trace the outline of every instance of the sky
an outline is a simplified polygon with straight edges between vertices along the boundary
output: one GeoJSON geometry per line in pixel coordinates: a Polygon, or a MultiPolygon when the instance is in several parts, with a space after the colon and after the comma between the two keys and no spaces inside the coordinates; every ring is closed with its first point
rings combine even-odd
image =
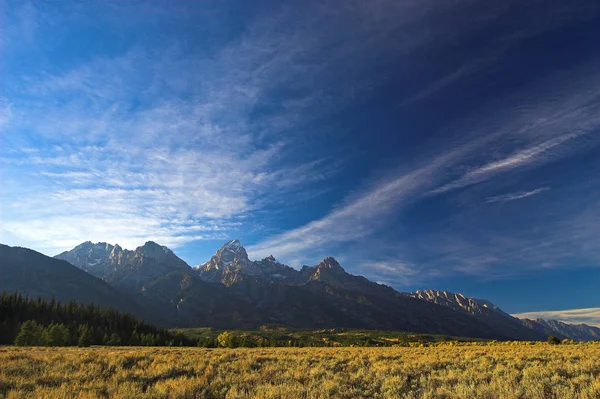
{"type": "Polygon", "coordinates": [[[55,255],[84,241],[107,242],[132,249],[151,239],[172,249],[192,266],[203,263],[227,240],[239,238],[253,260],[271,255],[290,266],[314,265],[327,256],[334,256],[348,272],[407,291],[436,288],[488,299],[512,313],[599,308],[600,256],[600,3],[593,1],[518,0],[487,1],[357,0],[285,2],[265,1],[176,2],[146,1],[33,2],[0,0],[0,242],[55,255]]]}

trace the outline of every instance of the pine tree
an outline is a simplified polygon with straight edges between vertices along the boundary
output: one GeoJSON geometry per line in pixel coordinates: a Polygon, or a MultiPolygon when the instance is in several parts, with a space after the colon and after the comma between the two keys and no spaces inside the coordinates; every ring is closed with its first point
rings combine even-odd
{"type": "Polygon", "coordinates": [[[20,346],[38,346],[43,344],[42,337],[43,331],[43,327],[38,324],[35,320],[29,320],[22,324],[20,331],[15,340],[15,345],[20,346]]]}
{"type": "Polygon", "coordinates": [[[115,333],[113,333],[110,337],[107,343],[107,345],[112,346],[120,346],[121,344],[121,339],[119,335],[115,333]]]}
{"type": "Polygon", "coordinates": [[[67,328],[62,324],[52,324],[44,331],[43,338],[44,345],[51,346],[67,346],[70,341],[70,334],[67,328]]]}
{"type": "Polygon", "coordinates": [[[129,343],[130,346],[139,346],[140,344],[140,338],[138,333],[134,330],[131,336],[129,343]]]}
{"type": "Polygon", "coordinates": [[[197,343],[183,335],[170,332],[139,321],[134,317],[128,314],[123,314],[111,309],[104,309],[93,306],[80,304],[74,301],[63,303],[41,299],[30,299],[18,293],[0,293],[0,345],[9,345],[17,342],[16,337],[20,335],[18,345],[64,345],[63,335],[67,337],[66,345],[77,345],[82,334],[84,324],[88,326],[87,339],[90,344],[111,342],[121,344],[129,344],[132,329],[138,335],[133,337],[133,343],[139,345],[140,335],[146,335],[145,344],[150,345],[180,345],[193,345],[197,343]],[[19,333],[26,321],[35,321],[38,327],[34,328],[31,323],[26,325],[22,334],[19,333]],[[61,327],[53,327],[58,324],[64,326],[65,330],[61,327]],[[112,340],[113,333],[118,339],[112,340]]]}
{"type": "Polygon", "coordinates": [[[146,346],[153,346],[155,345],[155,341],[154,336],[150,333],[146,334],[142,334],[141,337],[141,345],[146,346]]]}
{"type": "Polygon", "coordinates": [[[85,347],[90,346],[91,342],[91,337],[88,326],[87,324],[82,326],[80,335],[78,341],[78,346],[83,347],[85,347]]]}

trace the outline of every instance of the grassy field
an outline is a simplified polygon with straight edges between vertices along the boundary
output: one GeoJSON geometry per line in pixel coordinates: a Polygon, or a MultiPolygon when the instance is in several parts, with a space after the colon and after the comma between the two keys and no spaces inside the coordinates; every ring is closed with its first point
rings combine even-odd
{"type": "MultiPolygon", "coordinates": [[[[330,346],[334,347],[347,346],[404,346],[435,345],[441,343],[453,341],[458,342],[484,342],[489,340],[430,334],[422,334],[405,332],[349,329],[339,328],[309,330],[278,326],[263,326],[257,330],[243,330],[227,331],[235,336],[236,346],[252,347],[267,346],[296,346],[301,347],[310,346],[323,347],[330,346]]],[[[171,333],[182,334],[192,341],[199,342],[200,346],[209,347],[218,345],[218,336],[225,331],[209,328],[188,328],[184,329],[172,329],[171,333]]]]}
{"type": "Polygon", "coordinates": [[[235,349],[114,347],[74,348],[34,348],[0,347],[0,397],[15,398],[306,398],[399,398],[600,398],[600,344],[551,345],[540,344],[467,344],[456,346],[373,348],[242,348],[235,349]]]}

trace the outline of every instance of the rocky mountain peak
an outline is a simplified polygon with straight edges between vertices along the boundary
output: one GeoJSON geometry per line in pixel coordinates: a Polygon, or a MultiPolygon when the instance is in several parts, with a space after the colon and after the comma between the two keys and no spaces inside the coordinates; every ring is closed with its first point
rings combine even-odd
{"type": "Polygon", "coordinates": [[[263,259],[263,261],[265,261],[273,263],[277,262],[274,256],[273,255],[269,255],[269,256],[263,259]]]}
{"type": "Polygon", "coordinates": [[[87,241],[81,244],[80,244],[70,251],[66,251],[56,256],[57,258],[65,260],[74,265],[86,271],[91,272],[102,269],[106,261],[113,250],[113,246],[105,242],[92,243],[91,241],[87,241]]]}
{"type": "Polygon", "coordinates": [[[93,245],[94,244],[90,241],[86,241],[76,246],[73,250],[75,251],[87,249],[91,248],[93,245]]]}
{"type": "Polygon", "coordinates": [[[327,257],[320,263],[313,267],[303,266],[300,272],[310,280],[316,280],[333,283],[333,282],[340,283],[351,277],[333,257],[327,257]]]}
{"type": "Polygon", "coordinates": [[[233,248],[242,247],[240,241],[237,239],[233,239],[223,245],[222,248],[233,248]]]}
{"type": "Polygon", "coordinates": [[[325,269],[333,271],[341,272],[345,272],[345,271],[337,261],[335,258],[331,257],[326,257],[318,266],[317,264],[317,269],[325,269]]]}
{"type": "Polygon", "coordinates": [[[113,246],[111,244],[104,242],[93,243],[92,241],[87,241],[82,243],[75,247],[72,251],[77,253],[96,252],[108,251],[108,252],[112,251],[113,246]]]}
{"type": "Polygon", "coordinates": [[[111,252],[110,251],[109,259],[114,260],[118,263],[119,263],[123,255],[124,251],[122,247],[117,244],[113,247],[113,248],[111,252]]]}
{"type": "Polygon", "coordinates": [[[160,245],[153,241],[148,241],[143,246],[139,247],[135,250],[135,257],[140,258],[152,259],[156,263],[178,268],[188,268],[189,266],[172,252],[168,247],[160,245]]]}
{"type": "Polygon", "coordinates": [[[217,269],[222,268],[235,263],[243,265],[250,262],[247,253],[245,249],[241,244],[239,240],[235,239],[228,242],[221,247],[211,259],[210,264],[217,269]]]}
{"type": "Polygon", "coordinates": [[[222,246],[209,261],[196,267],[202,279],[213,282],[221,280],[224,276],[223,273],[228,274],[234,271],[244,270],[249,271],[254,269],[253,264],[249,259],[245,249],[237,239],[233,239],[222,246]]]}
{"type": "Polygon", "coordinates": [[[143,250],[150,251],[157,250],[165,248],[167,248],[160,245],[153,241],[147,241],[144,245],[139,248],[142,248],[143,250]]]}

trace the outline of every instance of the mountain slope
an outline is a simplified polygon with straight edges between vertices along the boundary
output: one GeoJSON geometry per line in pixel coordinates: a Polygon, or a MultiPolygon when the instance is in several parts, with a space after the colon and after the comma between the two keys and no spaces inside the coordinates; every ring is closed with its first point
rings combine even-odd
{"type": "MultiPolygon", "coordinates": [[[[85,242],[71,250],[60,254],[55,257],[69,261],[76,266],[105,281],[122,293],[133,299],[148,312],[152,313],[154,317],[153,321],[161,325],[170,326],[195,326],[211,318],[213,309],[227,310],[227,299],[222,300],[223,307],[215,306],[214,301],[218,299],[222,290],[219,286],[202,281],[191,267],[167,248],[150,241],[132,251],[121,248],[118,244],[97,243],[85,242]]],[[[214,315],[215,325],[221,325],[218,315],[214,315]]]]}
{"type": "Polygon", "coordinates": [[[261,279],[268,281],[281,281],[287,279],[292,279],[299,274],[295,269],[277,262],[273,256],[269,256],[261,261],[257,262],[250,261],[244,247],[240,243],[237,239],[228,242],[221,247],[209,261],[201,265],[198,265],[195,269],[198,274],[203,280],[214,283],[220,283],[226,286],[230,286],[248,279],[252,280],[261,279]]]}
{"type": "Polygon", "coordinates": [[[27,248],[13,247],[0,244],[0,292],[19,292],[31,298],[41,297],[46,298],[54,297],[57,301],[64,302],[71,300],[75,300],[86,303],[91,303],[138,315],[143,315],[140,307],[105,282],[77,268],[65,261],[52,258],[27,248]]]}
{"type": "Polygon", "coordinates": [[[259,261],[250,261],[245,250],[238,240],[232,240],[219,249],[209,262],[192,269],[167,248],[149,242],[133,251],[124,250],[117,245],[87,242],[57,256],[99,277],[133,298],[160,319],[159,324],[173,326],[209,326],[223,328],[254,328],[267,323],[276,323],[302,328],[348,327],[397,330],[492,338],[507,338],[471,317],[428,302],[406,297],[390,288],[369,281],[363,277],[350,275],[332,258],[327,258],[316,267],[306,267],[299,271],[278,262],[271,256],[259,261]]]}
{"type": "Polygon", "coordinates": [[[465,314],[471,315],[505,336],[521,340],[543,340],[547,338],[547,334],[543,330],[533,329],[522,324],[520,320],[511,316],[489,301],[466,297],[465,295],[445,291],[429,290],[423,290],[408,294],[412,297],[424,300],[444,306],[465,314]]]}
{"type": "Polygon", "coordinates": [[[128,291],[136,291],[141,290],[145,283],[149,283],[173,271],[193,273],[192,269],[169,249],[150,241],[132,251],[121,248],[118,244],[113,246],[107,243],[100,243],[94,244],[88,241],[79,245],[72,250],[56,255],[55,258],[65,260],[78,267],[118,288],[128,291]]]}
{"type": "Polygon", "coordinates": [[[271,256],[259,261],[250,261],[245,250],[237,240],[232,240],[219,249],[209,262],[196,267],[197,273],[203,280],[219,284],[227,288],[228,294],[254,303],[257,311],[256,317],[263,322],[279,323],[302,328],[345,327],[398,330],[420,332],[431,332],[454,335],[507,338],[484,324],[470,317],[424,301],[409,298],[389,287],[374,283],[363,277],[348,274],[334,258],[329,257],[314,267],[305,266],[299,271],[278,262],[271,256]]]}
{"type": "Polygon", "coordinates": [[[550,326],[553,331],[559,332],[569,338],[578,341],[583,341],[600,340],[600,328],[595,327],[584,324],[572,324],[566,323],[556,320],[545,320],[545,323],[550,326]]]}
{"type": "Polygon", "coordinates": [[[534,330],[542,332],[548,336],[552,335],[560,339],[571,339],[577,341],[591,341],[600,339],[600,328],[595,327],[584,324],[570,324],[555,320],[546,320],[539,318],[535,320],[527,319],[521,319],[522,324],[534,330]]]}
{"type": "Polygon", "coordinates": [[[468,298],[463,295],[436,291],[422,291],[412,294],[399,293],[390,287],[372,282],[365,278],[347,273],[334,258],[327,257],[318,265],[297,270],[278,262],[271,256],[259,261],[251,261],[239,240],[232,240],[223,245],[208,262],[192,268],[167,248],[150,241],[132,251],[111,244],[86,242],[57,256],[102,279],[141,305],[155,316],[155,322],[169,326],[208,326],[220,328],[255,328],[263,324],[274,323],[300,328],[350,327],[354,328],[392,330],[488,338],[533,340],[544,339],[549,334],[542,328],[531,328],[504,312],[488,301],[468,298]]]}

